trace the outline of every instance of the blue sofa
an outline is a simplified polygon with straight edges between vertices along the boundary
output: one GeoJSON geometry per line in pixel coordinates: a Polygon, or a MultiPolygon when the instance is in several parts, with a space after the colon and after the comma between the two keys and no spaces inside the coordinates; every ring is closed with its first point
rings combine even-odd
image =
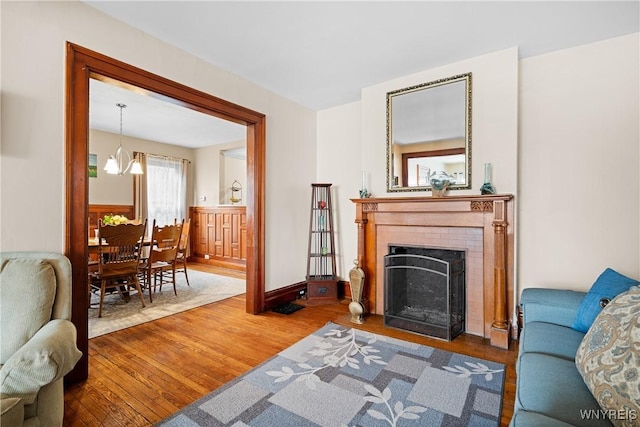
{"type": "Polygon", "coordinates": [[[575,365],[576,352],[585,334],[572,328],[580,304],[587,293],[565,290],[528,288],[521,293],[521,304],[523,311],[523,330],[519,345],[519,356],[516,364],[517,380],[514,413],[510,426],[515,427],[613,426],[606,418],[594,419],[594,414],[600,414],[600,407],[588,388],[575,365]],[[591,415],[591,419],[587,419],[586,413],[591,415]]]}

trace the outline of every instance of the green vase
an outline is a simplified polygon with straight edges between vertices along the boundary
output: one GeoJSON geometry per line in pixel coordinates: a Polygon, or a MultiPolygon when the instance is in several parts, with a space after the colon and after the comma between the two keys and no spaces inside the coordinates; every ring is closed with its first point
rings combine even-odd
{"type": "Polygon", "coordinates": [[[485,174],[484,178],[484,182],[480,189],[480,193],[483,195],[494,194],[496,194],[496,191],[491,182],[491,163],[485,163],[484,166],[485,174]]]}

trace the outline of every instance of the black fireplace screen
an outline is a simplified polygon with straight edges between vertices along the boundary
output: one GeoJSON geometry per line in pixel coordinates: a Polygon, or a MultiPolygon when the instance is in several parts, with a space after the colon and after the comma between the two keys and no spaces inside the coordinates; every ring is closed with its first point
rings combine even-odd
{"type": "Polygon", "coordinates": [[[450,341],[465,330],[465,252],[463,251],[404,246],[389,246],[389,254],[385,256],[385,280],[384,321],[385,325],[433,337],[450,341]]]}

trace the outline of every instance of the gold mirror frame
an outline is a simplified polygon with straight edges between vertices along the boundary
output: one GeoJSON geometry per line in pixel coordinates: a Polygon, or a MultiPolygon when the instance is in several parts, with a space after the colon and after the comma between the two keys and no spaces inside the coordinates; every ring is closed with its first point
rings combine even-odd
{"type": "MultiPolygon", "coordinates": [[[[428,191],[432,189],[426,178],[426,184],[420,185],[421,176],[419,170],[417,178],[418,185],[406,185],[408,176],[407,159],[413,159],[432,157],[445,159],[441,156],[463,156],[464,162],[464,171],[456,174],[459,178],[462,173],[465,180],[461,183],[455,183],[449,186],[450,190],[471,189],[471,168],[472,92],[472,73],[467,73],[392,91],[387,93],[387,153],[386,157],[387,163],[387,192],[399,192],[428,191]],[[448,85],[465,82],[464,93],[464,100],[459,107],[455,105],[455,114],[464,116],[464,123],[458,123],[458,129],[463,129],[464,135],[450,135],[450,138],[440,138],[436,140],[425,139],[413,144],[420,148],[415,151],[407,151],[402,154],[402,158],[397,158],[394,154],[393,113],[393,106],[394,100],[399,100],[401,96],[413,94],[414,96],[420,92],[438,88],[439,92],[438,96],[443,95],[443,90],[447,90],[448,85]],[[448,147],[446,143],[434,149],[425,149],[423,145],[435,142],[440,142],[448,139],[454,141],[448,147]],[[463,138],[464,144],[459,143],[463,138]],[[401,165],[398,169],[395,165],[401,165]]],[[[430,95],[435,96],[436,92],[432,90],[430,95]]],[[[431,174],[441,170],[430,170],[431,174]]],[[[423,97],[427,96],[427,92],[422,92],[423,97]]],[[[435,97],[430,102],[437,102],[435,97]]],[[[413,160],[413,164],[420,161],[413,160]]]]}

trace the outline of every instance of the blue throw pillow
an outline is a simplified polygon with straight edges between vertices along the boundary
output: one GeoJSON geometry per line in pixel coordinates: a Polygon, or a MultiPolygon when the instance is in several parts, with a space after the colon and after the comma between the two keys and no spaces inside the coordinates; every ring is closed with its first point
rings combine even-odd
{"type": "Polygon", "coordinates": [[[597,279],[579,306],[575,320],[573,325],[573,329],[586,333],[602,309],[601,300],[604,298],[610,301],[619,294],[628,290],[630,287],[640,285],[640,282],[625,276],[609,268],[607,268],[597,279]]]}

